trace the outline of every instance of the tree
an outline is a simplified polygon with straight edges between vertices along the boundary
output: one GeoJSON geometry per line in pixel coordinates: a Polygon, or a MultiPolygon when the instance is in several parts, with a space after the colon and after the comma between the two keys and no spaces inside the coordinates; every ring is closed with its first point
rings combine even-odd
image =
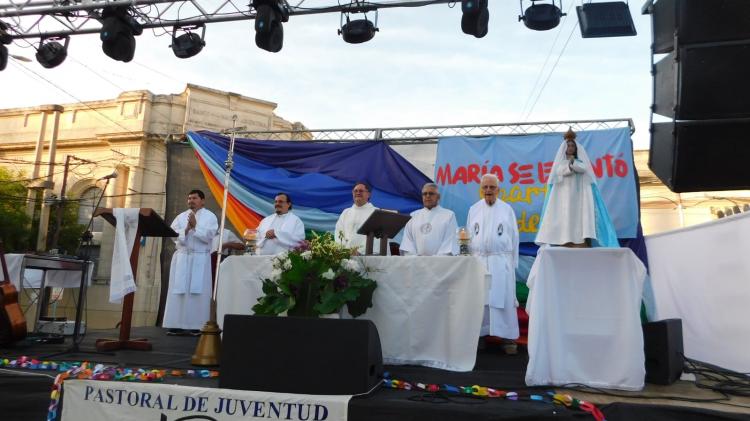
{"type": "Polygon", "coordinates": [[[55,230],[57,210],[58,206],[63,206],[62,219],[60,227],[60,234],[57,246],[58,250],[64,254],[76,254],[81,236],[86,227],[78,222],[78,214],[79,202],[68,199],[62,202],[58,202],[50,207],[50,220],[47,240],[47,244],[51,245],[55,230]]]}
{"type": "Polygon", "coordinates": [[[18,180],[24,179],[21,171],[16,172],[0,167],[0,222],[0,238],[3,240],[6,252],[11,251],[25,251],[30,249],[32,232],[30,228],[30,217],[26,214],[27,192],[27,188],[24,182],[18,180]]]}

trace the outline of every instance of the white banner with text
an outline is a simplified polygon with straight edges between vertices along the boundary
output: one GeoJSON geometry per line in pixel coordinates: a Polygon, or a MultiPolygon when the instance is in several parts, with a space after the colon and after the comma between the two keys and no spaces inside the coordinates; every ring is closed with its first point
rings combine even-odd
{"type": "Polygon", "coordinates": [[[62,421],[94,420],[121,421],[129,420],[152,421],[214,420],[219,421],[250,420],[331,421],[346,420],[350,395],[307,395],[196,387],[151,383],[138,383],[86,380],[66,380],[63,385],[63,402],[62,421]]]}

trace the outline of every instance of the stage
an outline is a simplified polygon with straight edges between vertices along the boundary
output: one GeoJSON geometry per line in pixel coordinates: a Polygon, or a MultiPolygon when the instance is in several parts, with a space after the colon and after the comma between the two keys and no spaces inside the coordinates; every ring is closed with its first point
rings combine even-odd
{"type": "MultiPolygon", "coordinates": [[[[535,419],[594,419],[590,414],[550,403],[532,401],[466,397],[450,394],[439,396],[413,391],[380,388],[368,396],[353,398],[349,404],[349,420],[396,420],[535,419]]],[[[699,420],[708,419],[740,420],[747,419],[750,413],[750,398],[732,398],[722,402],[705,402],[724,398],[717,393],[695,387],[691,382],[679,381],[671,386],[647,385],[645,390],[637,393],[613,391],[595,393],[572,389],[554,389],[558,392],[597,404],[608,420],[649,419],[699,420]]],[[[466,374],[415,366],[385,366],[391,378],[413,382],[444,384],[463,386],[478,385],[522,393],[531,391],[524,386],[524,375],[528,358],[524,348],[515,356],[504,355],[500,348],[490,344],[478,352],[476,369],[466,374]]],[[[191,366],[190,358],[198,338],[166,336],[160,327],[133,328],[133,337],[147,337],[154,345],[154,351],[120,351],[107,355],[93,353],[95,339],[116,336],[117,330],[92,331],[86,335],[80,347],[83,352],[48,358],[54,361],[87,361],[121,367],[187,370],[202,368],[191,366]]],[[[0,372],[0,412],[3,421],[20,420],[46,420],[54,374],[49,371],[3,368],[0,372]]],[[[38,359],[70,348],[70,339],[64,344],[43,344],[25,340],[0,350],[0,358],[34,357],[38,359]]],[[[167,375],[163,383],[214,388],[218,386],[218,379],[167,375]]],[[[545,393],[549,388],[533,388],[533,393],[545,393]]]]}

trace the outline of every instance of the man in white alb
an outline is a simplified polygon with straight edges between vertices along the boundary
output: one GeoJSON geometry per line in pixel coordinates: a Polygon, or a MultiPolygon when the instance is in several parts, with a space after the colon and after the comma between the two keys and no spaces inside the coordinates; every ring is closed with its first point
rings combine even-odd
{"type": "Polygon", "coordinates": [[[293,248],[305,239],[305,232],[304,225],[300,218],[291,212],[292,206],[292,201],[288,194],[282,192],[276,195],[274,201],[275,213],[264,218],[260,223],[258,227],[258,236],[257,249],[259,255],[275,255],[293,248]]]}
{"type": "Polygon", "coordinates": [[[217,217],[205,207],[205,194],[199,190],[193,190],[188,194],[187,203],[189,209],[179,214],[174,220],[170,227],[180,235],[175,238],[176,248],[171,261],[168,293],[162,326],[169,329],[168,334],[183,334],[186,329],[197,335],[199,330],[209,318],[210,301],[212,293],[210,253],[213,239],[218,229],[217,217]]]}
{"type": "Polygon", "coordinates": [[[457,235],[457,224],[454,212],[439,206],[440,195],[436,183],[426,183],[422,189],[422,200],[424,207],[411,213],[411,218],[404,228],[404,233],[400,249],[402,255],[435,256],[440,255],[459,255],[459,249],[457,235]]]}
{"type": "Polygon", "coordinates": [[[488,305],[485,309],[485,318],[480,335],[489,335],[503,338],[505,352],[514,355],[517,351],[514,341],[519,335],[519,329],[516,308],[515,270],[518,264],[519,238],[517,221],[513,208],[498,198],[498,178],[493,174],[487,174],[482,177],[480,186],[483,198],[469,208],[466,228],[470,232],[471,240],[470,248],[473,255],[478,256],[484,263],[491,276],[491,282],[488,305]]]}
{"type": "MultiPolygon", "coordinates": [[[[336,223],[334,236],[336,241],[350,248],[355,248],[359,254],[365,254],[366,236],[357,233],[357,231],[376,209],[369,201],[371,196],[371,191],[369,186],[363,182],[357,182],[353,188],[352,193],[354,204],[349,208],[344,209],[336,223]]],[[[373,244],[373,250],[379,250],[379,244],[373,244]]]]}

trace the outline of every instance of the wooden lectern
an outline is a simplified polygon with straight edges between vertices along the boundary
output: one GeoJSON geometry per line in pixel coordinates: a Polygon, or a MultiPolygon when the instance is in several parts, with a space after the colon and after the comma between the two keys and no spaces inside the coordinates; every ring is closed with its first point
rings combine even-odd
{"type": "MultiPolygon", "coordinates": [[[[130,263],[134,277],[137,277],[138,260],[141,237],[178,237],[177,233],[151,208],[141,208],[139,214],[139,220],[132,251],[130,257],[130,263]]],[[[119,337],[118,339],[98,339],[95,344],[98,351],[108,351],[122,349],[151,350],[152,346],[147,339],[130,339],[130,335],[133,307],[134,293],[132,292],[124,296],[119,337]]],[[[112,212],[112,208],[97,208],[93,216],[102,216],[107,222],[116,227],[116,219],[112,212]]]]}
{"type": "Polygon", "coordinates": [[[381,256],[387,256],[388,239],[394,237],[406,224],[412,216],[384,210],[376,209],[364,223],[356,233],[367,236],[365,255],[372,255],[374,239],[379,237],[380,241],[380,248],[379,252],[381,256]]]}

